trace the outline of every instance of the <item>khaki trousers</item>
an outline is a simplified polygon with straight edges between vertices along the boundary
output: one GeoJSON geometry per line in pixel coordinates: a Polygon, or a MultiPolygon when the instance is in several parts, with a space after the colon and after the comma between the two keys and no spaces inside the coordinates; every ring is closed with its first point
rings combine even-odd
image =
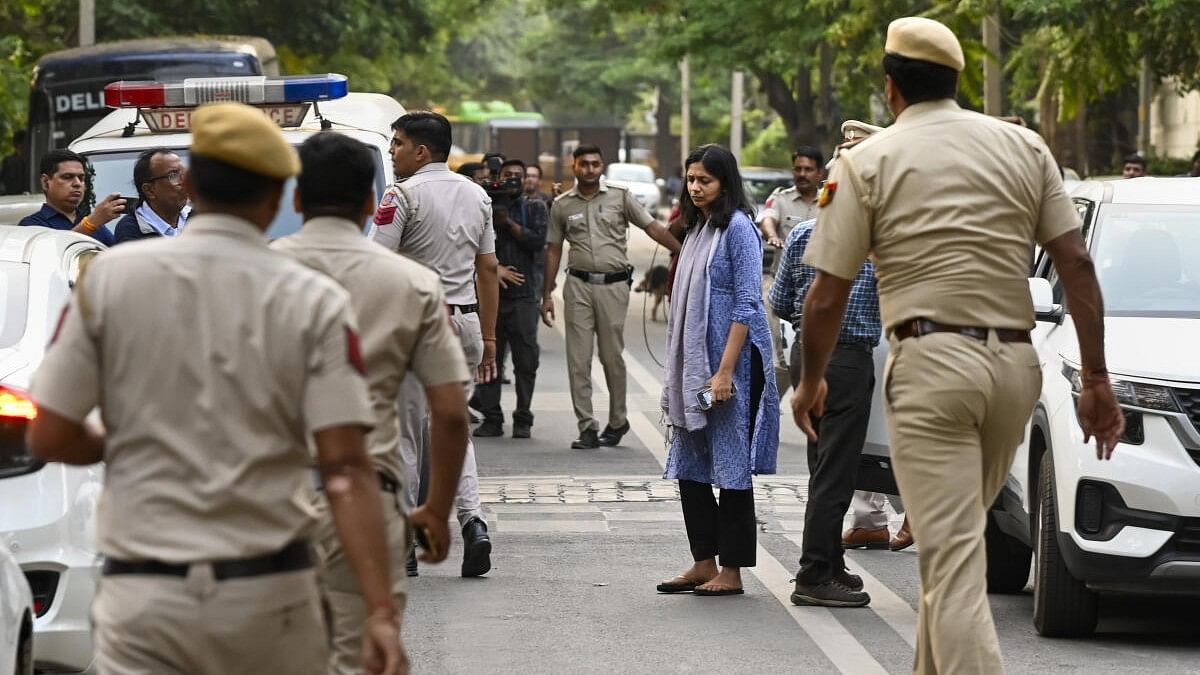
{"type": "MultiPolygon", "coordinates": [[[[318,578],[322,594],[329,610],[331,645],[327,672],[331,675],[358,675],[364,672],[362,661],[363,631],[367,613],[358,583],[345,556],[324,494],[319,493],[314,504],[318,510],[318,525],[314,539],[318,560],[318,578]]],[[[405,566],[409,543],[406,519],[399,501],[400,496],[381,491],[393,596],[397,611],[402,615],[406,604],[407,575],[405,566]]]]}
{"type": "Polygon", "coordinates": [[[325,671],[328,651],[315,572],[310,570],[218,581],[213,578],[211,565],[193,564],[186,578],[156,575],[122,575],[101,577],[92,610],[93,635],[98,673],[105,675],[256,675],[263,673],[286,673],[298,675],[322,675],[325,671]]]}
{"type": "Polygon", "coordinates": [[[914,673],[1002,673],[1003,665],[986,592],[986,555],[983,537],[987,512],[1001,489],[1042,385],[1036,351],[1027,343],[1000,343],[992,331],[987,342],[955,334],[935,334],[899,341],[893,336],[884,389],[887,405],[894,472],[919,551],[921,590],[914,673]]]}
{"type": "Polygon", "coordinates": [[[624,358],[624,327],[631,286],[625,282],[605,284],[591,284],[568,274],[564,286],[564,314],[569,384],[579,432],[589,429],[600,430],[593,415],[591,373],[593,347],[597,344],[610,398],[608,426],[615,429],[623,427],[627,421],[626,395],[627,379],[624,358]]]}

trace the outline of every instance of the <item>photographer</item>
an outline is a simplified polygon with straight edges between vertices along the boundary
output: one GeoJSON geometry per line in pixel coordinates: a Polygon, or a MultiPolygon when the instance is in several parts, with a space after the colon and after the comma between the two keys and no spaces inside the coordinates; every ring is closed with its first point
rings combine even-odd
{"type": "MultiPolygon", "coordinates": [[[[512,349],[517,404],[512,419],[514,438],[529,438],[533,419],[530,408],[539,360],[537,326],[540,310],[539,297],[533,284],[537,255],[543,250],[547,233],[548,211],[544,200],[527,198],[522,191],[526,165],[518,158],[501,161],[499,157],[488,157],[491,162],[500,166],[491,171],[499,179],[483,184],[492,201],[500,284],[500,298],[496,329],[498,363],[503,363],[507,349],[512,349]]],[[[498,379],[477,387],[477,402],[486,419],[473,433],[478,437],[503,436],[504,415],[500,405],[500,383],[498,379]]]]}

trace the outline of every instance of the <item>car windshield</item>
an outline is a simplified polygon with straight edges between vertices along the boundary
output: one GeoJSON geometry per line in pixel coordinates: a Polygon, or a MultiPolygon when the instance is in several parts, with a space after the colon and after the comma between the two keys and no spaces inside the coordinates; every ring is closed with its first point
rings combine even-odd
{"type": "Polygon", "coordinates": [[[653,183],[655,179],[653,171],[649,166],[630,164],[623,164],[619,165],[609,165],[607,173],[607,178],[611,180],[630,182],[636,182],[653,183]]]}
{"type": "MultiPolygon", "coordinates": [[[[95,171],[95,192],[97,199],[114,192],[127,196],[136,196],[132,178],[134,165],[141,151],[129,151],[125,152],[101,153],[87,155],[95,171]]],[[[272,240],[295,233],[302,226],[302,216],[293,209],[293,194],[295,186],[295,179],[289,179],[285,186],[278,213],[267,232],[267,238],[272,240]]],[[[376,169],[375,194],[382,195],[385,181],[381,157],[376,157],[376,169]]],[[[171,149],[178,154],[186,166],[190,154],[187,148],[171,149]]],[[[108,223],[109,229],[115,229],[117,221],[108,223]]]]}
{"type": "Polygon", "coordinates": [[[1188,206],[1108,205],[1101,207],[1092,245],[1092,253],[1103,293],[1106,315],[1181,318],[1200,318],[1200,207],[1188,206]]]}
{"type": "Polygon", "coordinates": [[[744,179],[744,185],[747,192],[747,196],[756,204],[764,204],[771,193],[776,189],[790,187],[794,181],[789,177],[767,178],[760,178],[748,177],[744,179]]]}

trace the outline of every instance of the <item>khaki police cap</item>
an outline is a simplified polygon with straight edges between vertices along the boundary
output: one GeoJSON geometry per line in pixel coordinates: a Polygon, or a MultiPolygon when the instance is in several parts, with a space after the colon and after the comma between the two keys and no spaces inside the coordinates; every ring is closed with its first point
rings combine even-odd
{"type": "Polygon", "coordinates": [[[845,120],[841,126],[841,130],[844,140],[848,141],[856,138],[869,136],[880,131],[884,128],[856,120],[845,120]]]}
{"type": "Polygon", "coordinates": [[[961,45],[951,30],[943,24],[934,20],[921,17],[905,17],[892,21],[888,27],[884,52],[945,66],[961,73],[965,64],[961,45]]]}
{"type": "Polygon", "coordinates": [[[262,111],[242,103],[223,102],[203,105],[191,116],[192,139],[191,154],[223,161],[239,168],[268,177],[284,180],[300,173],[300,162],[296,151],[285,141],[281,131],[262,111]]]}

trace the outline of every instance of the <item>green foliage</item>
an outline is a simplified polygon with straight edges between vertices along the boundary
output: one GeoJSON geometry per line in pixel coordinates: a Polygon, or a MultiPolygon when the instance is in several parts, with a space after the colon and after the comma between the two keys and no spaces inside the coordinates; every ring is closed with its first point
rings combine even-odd
{"type": "Polygon", "coordinates": [[[792,150],[792,145],[781,121],[777,117],[770,125],[755,136],[743,149],[742,164],[749,166],[759,166],[790,169],[789,157],[792,150]]]}

